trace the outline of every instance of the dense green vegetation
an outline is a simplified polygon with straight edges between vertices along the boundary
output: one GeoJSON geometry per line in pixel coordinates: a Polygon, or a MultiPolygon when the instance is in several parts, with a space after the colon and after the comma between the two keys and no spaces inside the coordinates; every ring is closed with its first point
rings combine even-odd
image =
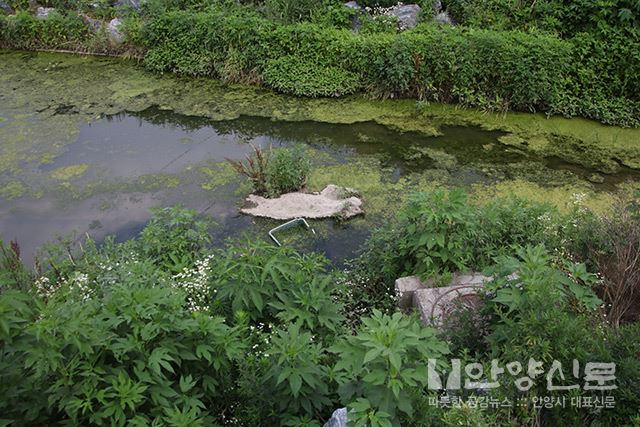
{"type": "MultiPolygon", "coordinates": [[[[253,236],[212,247],[209,222],[182,207],[159,209],[139,236],[123,243],[85,241],[77,251],[62,243],[45,248],[33,269],[22,264],[18,242],[0,243],[0,425],[321,426],[336,408],[348,407],[350,423],[357,426],[631,426],[640,424],[640,202],[616,205],[606,214],[593,214],[576,199],[573,210],[563,214],[550,206],[512,197],[477,204],[460,190],[417,193],[367,241],[358,257],[338,270],[323,255],[276,247],[253,236]],[[444,287],[460,271],[480,271],[492,277],[481,292],[478,310],[461,307],[438,329],[423,326],[417,314],[397,310],[393,281],[403,275],[416,275],[444,287]],[[446,391],[429,388],[436,376],[428,368],[453,373],[456,360],[478,363],[488,381],[494,359],[501,368],[517,362],[524,371],[501,377],[497,388],[483,389],[484,383],[446,391]],[[594,362],[615,364],[616,388],[605,392],[584,389],[585,365],[594,362]],[[541,362],[546,374],[556,360],[562,364],[564,377],[553,382],[580,388],[550,391],[545,376],[526,369],[532,358],[541,362]],[[573,398],[614,397],[614,408],[580,408],[571,404],[573,398]],[[481,408],[467,403],[481,398],[524,404],[481,408]],[[567,405],[535,406],[540,397],[567,398],[567,405]],[[432,402],[445,396],[468,402],[441,408],[432,402]],[[532,376],[525,390],[514,379],[532,376]]],[[[550,114],[579,115],[622,126],[640,125],[640,2],[625,0],[536,1],[488,0],[450,0],[442,3],[458,24],[453,28],[434,23],[429,0],[420,2],[424,10],[417,27],[400,33],[394,19],[360,15],[360,32],[350,30],[356,13],[337,0],[271,0],[257,1],[149,0],[138,10],[101,1],[47,0],[42,5],[58,8],[46,18],[36,18],[27,1],[10,1],[16,16],[0,16],[0,48],[57,49],[125,54],[142,58],[147,69],[265,86],[295,96],[336,97],[361,92],[380,98],[412,97],[424,102],[448,102],[490,110],[542,111],[550,114]],[[105,21],[120,17],[124,42],[115,41],[104,27],[92,32],[88,16],[105,21]]],[[[230,163],[251,181],[254,192],[270,197],[305,188],[311,167],[302,147],[263,150],[257,149],[244,161],[230,163]]],[[[392,6],[392,1],[370,1],[365,6],[392,6]]]]}
{"type": "Polygon", "coordinates": [[[474,207],[460,191],[416,194],[392,222],[373,236],[360,256],[347,271],[334,270],[321,255],[300,253],[251,239],[231,242],[225,249],[208,247],[208,225],[193,212],[178,207],[158,210],[139,238],[122,243],[108,240],[99,247],[89,240],[79,254],[59,245],[47,248],[35,274],[20,264],[20,247],[14,242],[1,250],[0,337],[0,408],[5,425],[95,424],[100,425],[252,425],[319,426],[338,406],[347,405],[354,425],[387,426],[484,425],[631,425],[640,418],[640,338],[637,285],[640,274],[640,219],[636,205],[620,206],[613,216],[598,216],[576,204],[575,211],[563,215],[548,206],[511,198],[474,207]],[[545,377],[539,377],[523,392],[506,378],[497,389],[453,391],[461,397],[490,396],[498,400],[527,398],[525,406],[479,409],[464,405],[445,409],[429,403],[439,392],[428,389],[428,359],[437,359],[439,368],[452,369],[451,358],[482,363],[487,373],[492,357],[502,365],[516,361],[526,366],[530,357],[543,362],[546,371],[555,359],[568,368],[572,362],[616,362],[617,389],[600,393],[582,389],[547,392],[545,377]],[[445,280],[452,271],[481,268],[495,276],[483,296],[485,303],[479,314],[467,316],[462,308],[455,324],[446,323],[441,331],[422,326],[415,317],[396,312],[392,280],[400,274],[416,272],[445,280]],[[538,396],[598,396],[602,393],[615,397],[615,408],[596,411],[571,407],[534,408],[532,399],[538,396]],[[621,286],[619,274],[625,274],[630,286],[621,286]]]}
{"type": "Polygon", "coordinates": [[[355,13],[337,0],[313,1],[273,0],[239,3],[230,1],[152,0],[144,3],[140,12],[104,5],[95,9],[84,3],[68,5],[51,2],[63,12],[48,19],[38,19],[23,11],[14,17],[0,17],[0,46],[20,48],[58,47],[88,50],[145,52],[144,64],[153,71],[215,77],[230,82],[262,83],[281,92],[302,96],[340,96],[360,90],[379,97],[413,97],[426,101],[454,103],[490,110],[542,111],[551,114],[578,115],[621,126],[638,126],[640,118],[640,4],[631,0],[562,2],[557,0],[518,2],[510,0],[443,1],[446,9],[460,25],[453,27],[438,25],[431,20],[431,2],[423,1],[422,22],[416,28],[399,33],[394,20],[361,16],[361,31],[356,35],[349,28],[355,13]],[[82,26],[77,10],[103,17],[122,16],[125,45],[114,45],[102,31],[94,35],[82,26]]]}
{"type": "Polygon", "coordinates": [[[299,144],[290,148],[274,148],[262,149],[252,145],[253,152],[242,161],[227,160],[239,174],[248,178],[252,185],[253,193],[269,197],[277,197],[283,194],[303,189],[306,184],[311,167],[311,163],[305,152],[305,148],[299,144]]]}

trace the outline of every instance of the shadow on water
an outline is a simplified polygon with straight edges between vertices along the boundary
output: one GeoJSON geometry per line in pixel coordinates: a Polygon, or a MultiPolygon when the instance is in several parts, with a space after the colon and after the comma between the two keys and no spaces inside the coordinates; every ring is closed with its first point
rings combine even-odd
{"type": "MultiPolygon", "coordinates": [[[[504,133],[485,131],[477,127],[452,126],[442,128],[439,137],[413,132],[402,132],[371,122],[346,125],[311,122],[280,122],[258,117],[243,117],[229,121],[212,121],[204,118],[184,116],[154,108],[138,113],[124,113],[103,118],[82,127],[76,141],[66,146],[64,152],[47,164],[38,166],[40,173],[47,176],[54,170],[80,164],[90,165],[85,174],[73,181],[75,185],[114,181],[130,181],[146,175],[171,174],[182,176],[178,186],[135,191],[122,194],[115,190],[80,200],[66,200],[62,208],[51,193],[39,199],[23,198],[4,203],[0,208],[0,230],[5,239],[17,238],[27,253],[32,254],[41,245],[56,235],[76,230],[82,235],[87,230],[96,240],[112,234],[120,241],[137,235],[148,220],[150,207],[181,204],[209,215],[219,224],[214,234],[216,242],[248,232],[262,236],[279,222],[251,218],[238,214],[243,195],[237,191],[240,179],[219,186],[214,193],[205,190],[190,172],[202,165],[242,158],[253,150],[249,143],[262,147],[304,144],[323,154],[321,162],[346,165],[363,156],[378,159],[380,167],[392,171],[391,180],[433,169],[445,169],[458,185],[492,182],[496,179],[485,172],[485,166],[504,169],[503,178],[512,178],[511,171],[521,165],[538,170],[560,170],[586,179],[594,172],[556,159],[543,159],[516,148],[501,144],[498,139],[504,133]]],[[[376,224],[368,218],[342,224],[329,220],[315,223],[324,232],[312,237],[298,233],[291,242],[294,246],[321,251],[338,264],[353,256],[376,224]]],[[[616,175],[604,176],[598,185],[608,186],[627,178],[628,170],[616,175]]]]}

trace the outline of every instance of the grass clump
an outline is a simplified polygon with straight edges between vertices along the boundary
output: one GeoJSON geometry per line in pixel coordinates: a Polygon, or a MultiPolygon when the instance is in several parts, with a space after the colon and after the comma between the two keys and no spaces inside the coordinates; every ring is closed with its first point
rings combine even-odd
{"type": "Polygon", "coordinates": [[[238,173],[247,177],[251,181],[254,194],[261,195],[274,198],[286,193],[298,191],[305,187],[311,168],[311,164],[303,147],[298,145],[288,148],[284,147],[275,149],[271,148],[265,150],[253,145],[253,152],[247,156],[244,161],[227,160],[238,173]]]}

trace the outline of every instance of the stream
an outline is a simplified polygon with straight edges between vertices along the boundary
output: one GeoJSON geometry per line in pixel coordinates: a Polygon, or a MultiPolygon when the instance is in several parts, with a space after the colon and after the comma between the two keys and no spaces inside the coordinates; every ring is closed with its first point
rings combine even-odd
{"type": "MultiPolygon", "coordinates": [[[[353,123],[334,123],[310,120],[284,120],[264,115],[241,114],[228,120],[179,113],[160,103],[113,113],[114,104],[101,110],[88,97],[85,104],[44,105],[41,99],[30,100],[16,82],[25,79],[24,84],[48,86],[37,74],[21,76],[0,77],[0,227],[0,236],[4,241],[17,240],[26,263],[32,263],[41,245],[64,236],[78,243],[88,236],[99,241],[110,234],[120,241],[135,237],[150,218],[150,209],[180,204],[213,219],[213,241],[219,245],[228,237],[266,238],[268,230],[281,222],[247,217],[238,211],[250,189],[246,180],[235,174],[225,159],[240,160],[252,151],[252,145],[266,149],[302,144],[312,160],[313,170],[308,185],[309,191],[319,191],[330,182],[358,189],[364,198],[365,216],[344,222],[331,219],[311,222],[317,235],[298,228],[282,234],[283,243],[305,250],[320,251],[339,266],[354,255],[372,230],[393,216],[407,193],[441,187],[490,188],[509,182],[524,182],[541,189],[573,186],[596,195],[614,193],[622,186],[640,183],[640,171],[626,166],[605,174],[566,158],[546,155],[500,142],[506,131],[485,129],[468,123],[439,125],[437,133],[406,130],[367,119],[353,123]]],[[[19,58],[0,67],[17,67],[19,58]]],[[[59,54],[57,61],[64,62],[67,57],[59,54]]],[[[107,60],[95,61],[97,68],[107,60]]]]}

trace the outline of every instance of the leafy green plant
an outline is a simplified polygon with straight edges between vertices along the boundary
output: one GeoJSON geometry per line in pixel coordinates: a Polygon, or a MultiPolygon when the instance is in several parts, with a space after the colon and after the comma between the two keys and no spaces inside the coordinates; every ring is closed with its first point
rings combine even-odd
{"type": "MultiPolygon", "coordinates": [[[[542,363],[546,370],[554,361],[560,362],[564,369],[570,369],[575,358],[581,365],[592,360],[608,361],[612,358],[606,347],[606,330],[596,315],[595,309],[599,301],[588,287],[592,279],[583,269],[574,267],[570,274],[553,266],[548,255],[542,247],[529,247],[517,251],[518,258],[501,259],[495,271],[497,280],[488,287],[491,297],[486,308],[494,315],[490,334],[487,338],[492,358],[498,358],[506,363],[517,362],[525,366],[531,358],[542,363]],[[515,272],[517,276],[508,276],[515,272]]],[[[583,414],[575,408],[550,408],[539,411],[530,405],[509,412],[521,419],[541,419],[543,424],[565,423],[578,425],[584,423],[583,414]]],[[[544,394],[575,396],[572,392],[547,390],[546,381],[534,375],[530,387],[523,391],[518,390],[513,383],[501,384],[500,394],[509,398],[533,396],[544,394]]],[[[586,393],[575,389],[574,393],[586,393]]]]}
{"type": "MultiPolygon", "coordinates": [[[[187,312],[183,307],[184,295],[169,287],[154,287],[152,283],[141,281],[114,285],[109,292],[94,297],[86,294],[78,300],[63,288],[47,305],[39,315],[40,321],[33,323],[24,331],[26,342],[9,349],[24,367],[22,380],[46,393],[48,411],[41,410],[40,421],[66,420],[78,424],[113,423],[120,426],[126,423],[181,423],[173,425],[193,425],[214,420],[218,414],[214,408],[223,403],[221,391],[230,378],[226,374],[233,365],[233,360],[244,353],[244,346],[239,339],[239,331],[224,324],[222,319],[187,312]]],[[[13,402],[12,409],[4,415],[22,419],[23,410],[28,413],[30,402],[13,402]]]]}
{"type": "MultiPolygon", "coordinates": [[[[325,293],[328,289],[323,281],[314,282],[314,277],[325,273],[326,259],[316,255],[301,255],[288,248],[279,248],[265,242],[248,242],[234,246],[216,256],[212,264],[211,285],[216,291],[216,298],[231,308],[230,314],[240,311],[246,312],[253,322],[273,320],[279,310],[286,310],[284,318],[306,317],[301,313],[295,314],[301,305],[308,305],[306,299],[310,294],[320,305],[314,308],[319,315],[323,315],[321,322],[328,325],[336,320],[323,317],[330,312],[324,306],[327,297],[325,293]],[[303,291],[292,295],[292,288],[308,289],[308,293],[303,291]],[[316,284],[323,287],[312,289],[316,284]]],[[[315,324],[321,319],[307,318],[308,322],[315,324]]]]}
{"type": "Polygon", "coordinates": [[[25,360],[25,349],[34,348],[36,338],[26,332],[35,320],[38,314],[38,302],[33,296],[17,290],[4,290],[0,295],[0,395],[4,398],[0,399],[0,409],[4,422],[37,423],[38,419],[47,406],[46,397],[41,394],[42,390],[38,391],[38,384],[25,378],[24,364],[25,360]]]}
{"type": "Polygon", "coordinates": [[[506,197],[493,200],[477,209],[469,233],[470,242],[473,242],[472,249],[472,266],[478,270],[492,264],[497,256],[510,255],[515,247],[530,245],[544,244],[549,249],[560,247],[564,236],[562,231],[563,219],[557,210],[548,204],[538,203],[514,197],[506,197]]]}
{"type": "Polygon", "coordinates": [[[483,205],[472,205],[462,190],[455,189],[448,192],[440,191],[411,195],[395,220],[388,225],[374,232],[365,245],[359,264],[370,275],[381,277],[389,284],[401,275],[419,274],[431,278],[446,277],[448,273],[468,269],[481,270],[492,264],[495,257],[511,254],[515,247],[543,244],[552,249],[559,248],[566,237],[563,230],[564,218],[554,209],[549,206],[511,197],[498,199],[483,205]]]}
{"type": "MultiPolygon", "coordinates": [[[[198,233],[183,241],[182,230],[199,230],[195,214],[178,208],[162,210],[151,222],[148,236],[118,244],[110,238],[100,245],[88,240],[77,253],[64,241],[50,270],[21,278],[29,293],[5,288],[0,293],[0,413],[6,423],[35,425],[54,424],[173,425],[177,426],[224,425],[232,414],[237,425],[319,425],[339,403],[348,407],[350,424],[367,426],[502,425],[505,418],[521,425],[536,419],[542,425],[628,425],[638,418],[640,330],[636,322],[612,328],[598,316],[600,303],[592,288],[598,283],[585,265],[563,260],[566,247],[553,248],[553,255],[541,245],[521,248],[513,245],[529,240],[523,230],[532,229],[532,241],[542,240],[543,230],[557,230],[555,220],[524,226],[517,225],[527,212],[546,215],[540,206],[522,206],[516,202],[504,203],[504,212],[491,204],[473,210],[461,202],[464,224],[463,240],[477,239],[497,254],[497,265],[486,272],[494,275],[494,282],[486,285],[482,332],[468,333],[438,335],[413,317],[361,308],[371,302],[391,311],[395,308],[368,294],[385,292],[365,271],[341,272],[328,271],[326,258],[313,254],[304,255],[260,241],[231,242],[226,248],[203,252],[198,233]],[[574,361],[616,363],[616,407],[607,411],[587,412],[570,408],[535,409],[527,405],[481,413],[466,407],[444,410],[426,404],[435,394],[426,391],[429,359],[441,360],[453,348],[455,357],[467,360],[471,348],[478,359],[498,358],[501,364],[539,359],[547,369],[552,360],[560,360],[566,373],[574,361]],[[195,262],[176,275],[173,265],[158,262],[161,248],[172,248],[171,240],[195,262]],[[513,227],[515,236],[509,241],[505,229],[513,227]],[[505,236],[506,248],[499,248],[499,236],[505,236]],[[474,348],[469,341],[483,341],[474,348]],[[341,314],[352,310],[346,321],[341,314]]],[[[498,400],[547,395],[546,381],[538,379],[528,392],[521,392],[509,381],[490,393],[498,400]]],[[[0,267],[1,277],[11,277],[18,250],[10,247],[0,267]]],[[[570,217],[571,225],[584,221],[587,227],[598,230],[598,217],[584,214],[570,217]]],[[[559,392],[554,395],[581,397],[583,391],[559,392]]],[[[422,215],[431,215],[437,204],[422,215]]]]}
{"type": "Polygon", "coordinates": [[[640,419],[640,415],[637,409],[640,404],[640,356],[640,323],[636,323],[624,325],[617,329],[609,331],[610,335],[607,340],[609,345],[609,352],[616,364],[616,381],[617,389],[612,391],[617,403],[614,410],[602,412],[600,422],[604,425],[621,425],[632,424],[640,419]]]}
{"type": "Polygon", "coordinates": [[[401,215],[401,221],[406,223],[405,235],[399,245],[405,259],[404,273],[424,275],[441,271],[454,271],[463,270],[468,262],[469,255],[464,240],[466,229],[466,224],[469,219],[469,210],[466,203],[466,194],[460,190],[455,190],[448,193],[441,191],[430,193],[419,193],[411,197],[406,208],[401,215]]]}
{"type": "Polygon", "coordinates": [[[324,335],[335,334],[343,318],[341,314],[342,304],[332,299],[331,290],[332,276],[325,277],[315,277],[310,281],[301,283],[296,286],[289,286],[276,292],[278,300],[268,304],[277,311],[276,318],[284,324],[299,324],[306,329],[324,335]]]}
{"type": "Polygon", "coordinates": [[[377,427],[393,427],[392,415],[384,411],[375,409],[367,399],[361,398],[350,404],[350,410],[349,415],[355,419],[354,425],[358,427],[364,427],[368,426],[377,427]]]}
{"type": "Polygon", "coordinates": [[[338,97],[356,92],[360,86],[359,77],[355,73],[333,66],[325,66],[317,63],[307,62],[295,57],[289,56],[271,60],[267,64],[263,73],[263,79],[268,86],[280,92],[298,96],[321,97],[338,97]]]}
{"type": "Polygon", "coordinates": [[[540,245],[535,247],[515,248],[515,257],[502,257],[498,258],[496,267],[487,270],[497,276],[488,288],[496,293],[492,301],[505,307],[506,314],[517,313],[522,310],[527,310],[536,303],[541,305],[543,300],[549,299],[559,304],[568,304],[571,300],[575,300],[577,306],[592,311],[599,307],[602,302],[596,295],[592,288],[596,281],[596,276],[587,272],[584,265],[565,262],[564,271],[550,266],[550,257],[544,247],[540,245]]]}
{"type": "Polygon", "coordinates": [[[486,427],[494,424],[489,422],[483,410],[477,407],[472,407],[468,404],[463,402],[460,406],[453,407],[445,412],[443,418],[446,425],[452,427],[486,427]]]}
{"type": "Polygon", "coordinates": [[[311,165],[302,146],[296,146],[289,148],[281,148],[264,150],[252,145],[253,153],[246,156],[246,161],[227,160],[238,173],[247,177],[251,181],[254,194],[264,195],[270,197],[277,197],[282,194],[300,190],[305,186],[311,165]]]}
{"type": "Polygon", "coordinates": [[[203,250],[210,241],[208,233],[208,223],[198,218],[196,211],[186,209],[180,206],[175,207],[154,209],[152,218],[142,232],[140,237],[142,246],[147,255],[156,261],[160,265],[176,273],[193,263],[195,256],[203,250]]]}
{"type": "Polygon", "coordinates": [[[315,416],[330,405],[328,382],[328,367],[321,363],[325,352],[320,343],[315,343],[312,334],[301,329],[300,324],[295,323],[282,330],[276,330],[272,336],[268,350],[270,365],[266,378],[273,395],[279,402],[280,410],[287,411],[292,414],[299,414],[301,410],[307,415],[315,416]]]}
{"type": "Polygon", "coordinates": [[[393,225],[382,230],[369,241],[363,257],[372,257],[368,261],[373,269],[380,271],[387,280],[394,280],[400,275],[411,275],[415,274],[426,276],[465,269],[471,258],[470,248],[466,241],[471,220],[471,210],[467,203],[466,194],[461,190],[453,190],[448,194],[442,190],[431,193],[418,193],[410,196],[409,200],[399,213],[397,221],[393,225]]]}
{"type": "Polygon", "coordinates": [[[311,165],[307,157],[303,146],[297,145],[291,148],[280,148],[272,151],[266,168],[266,184],[267,194],[271,197],[276,197],[285,193],[301,190],[306,184],[311,165]]]}
{"type": "Polygon", "coordinates": [[[287,24],[310,20],[315,13],[320,8],[321,2],[317,0],[265,0],[264,5],[266,15],[270,18],[287,24]]]}
{"type": "Polygon", "coordinates": [[[380,425],[398,425],[400,412],[413,417],[413,398],[409,390],[419,387],[425,387],[428,379],[427,366],[428,359],[437,359],[448,353],[447,345],[437,338],[433,329],[423,327],[417,320],[398,313],[391,315],[384,315],[376,310],[373,315],[362,319],[362,325],[355,336],[346,336],[329,350],[338,355],[339,359],[334,369],[337,373],[337,380],[341,384],[339,392],[344,403],[350,403],[351,410],[357,415],[356,423],[376,422],[380,425]]]}

